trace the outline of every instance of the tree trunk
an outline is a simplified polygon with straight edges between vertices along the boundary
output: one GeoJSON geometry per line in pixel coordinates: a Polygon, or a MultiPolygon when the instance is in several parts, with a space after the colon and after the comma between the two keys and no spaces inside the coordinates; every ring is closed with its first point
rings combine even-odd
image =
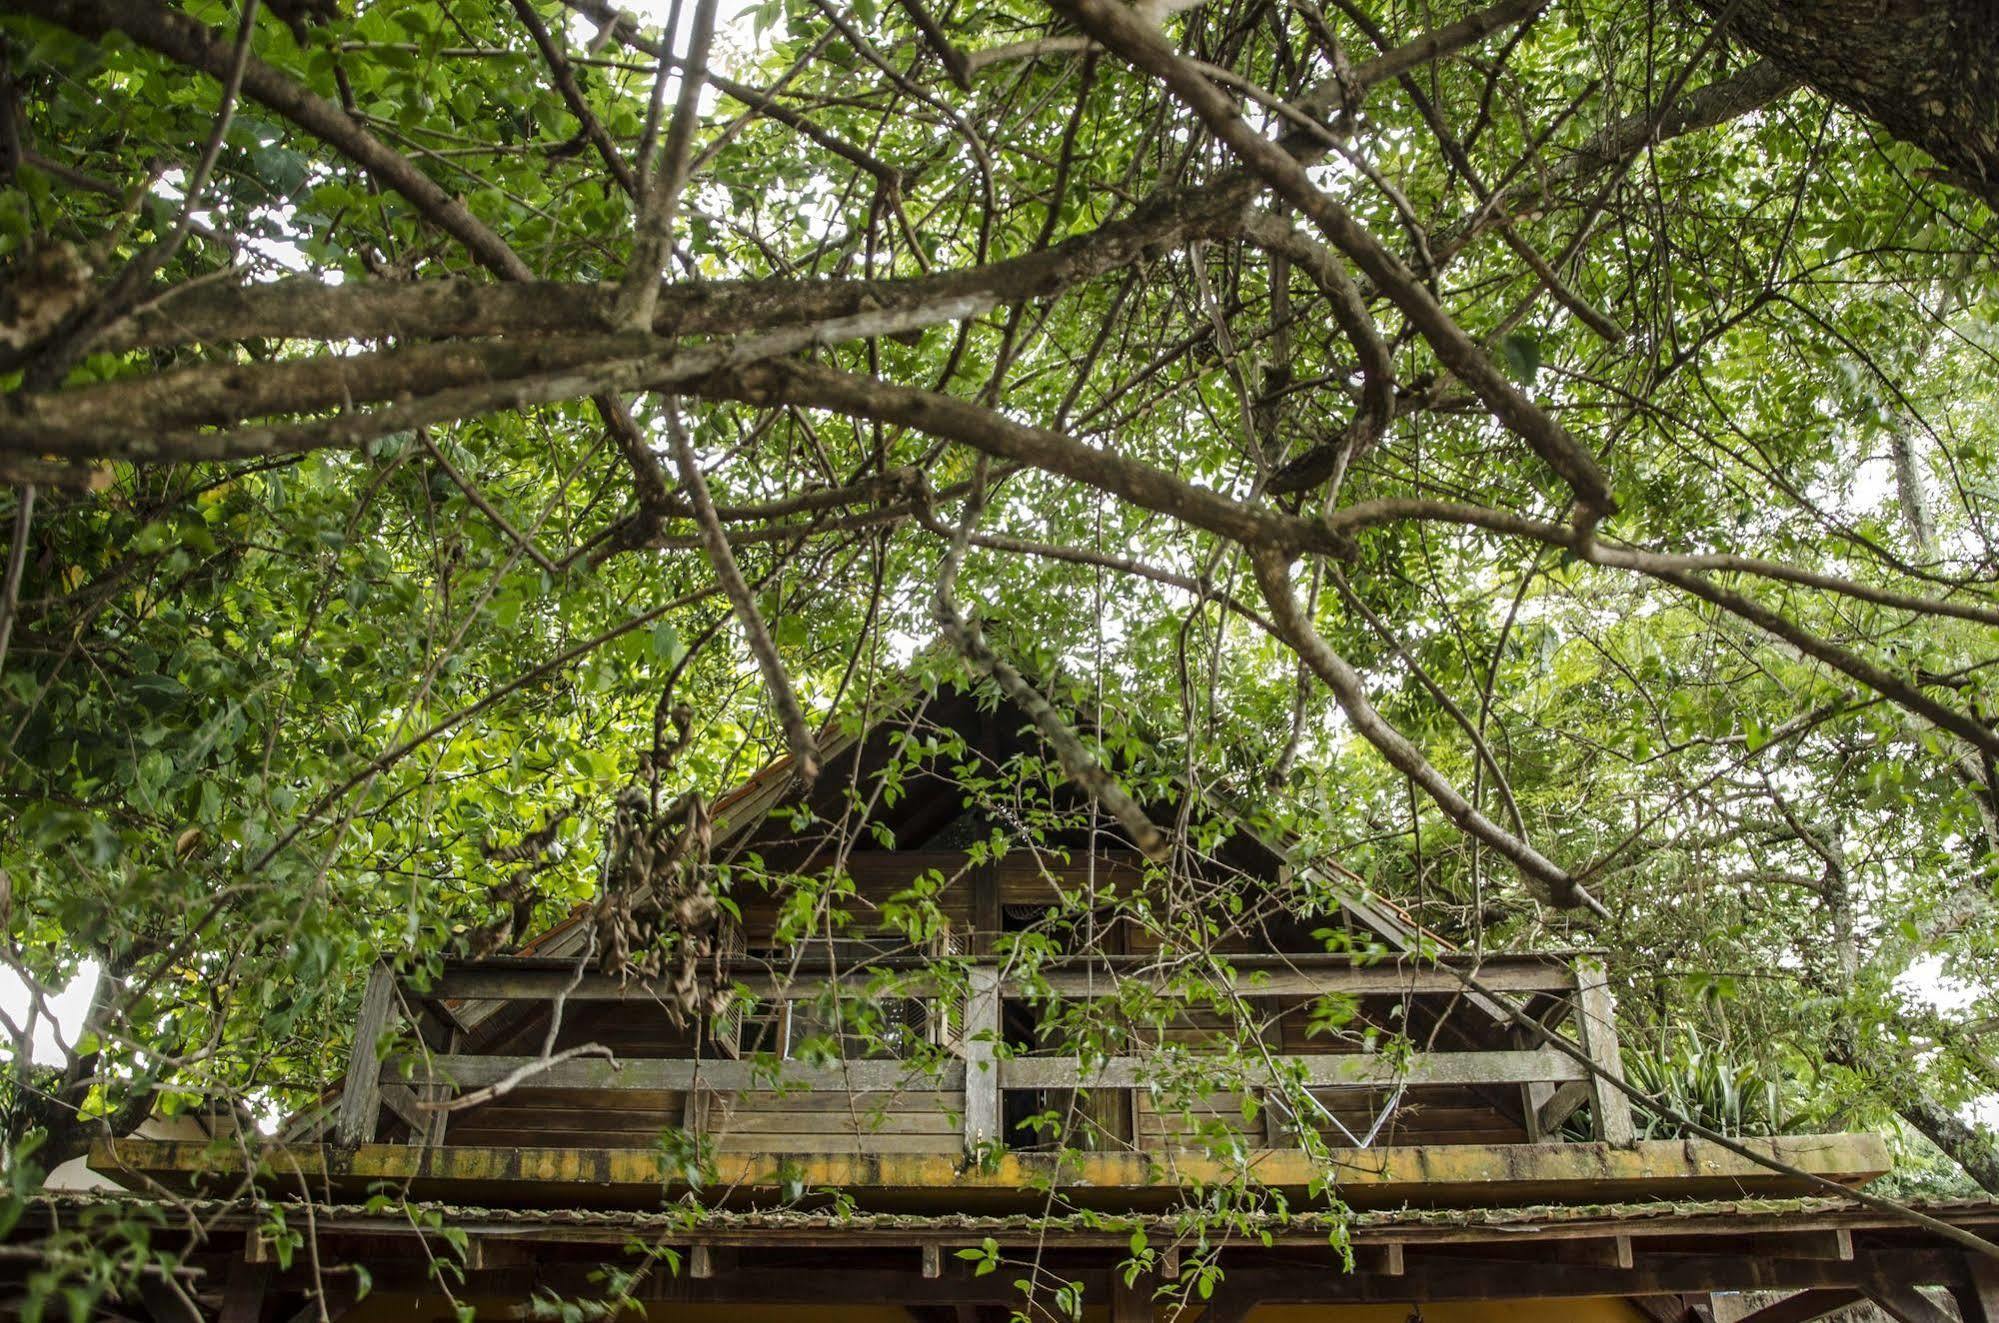
{"type": "Polygon", "coordinates": [[[1951,180],[1999,211],[1999,6],[1988,0],[1699,0],[1705,10],[1727,24],[1729,34],[1831,99],[1935,157],[1951,180]]]}
{"type": "Polygon", "coordinates": [[[1894,1070],[1877,1068],[1881,1063],[1862,1060],[1850,1036],[1850,1026],[1841,1025],[1828,1044],[1828,1055],[1835,1064],[1862,1071],[1873,1079],[1895,1112],[1967,1173],[1972,1180],[1987,1191],[1999,1196],[1999,1148],[1985,1135],[1947,1108],[1936,1103],[1894,1070]]]}
{"type": "Polygon", "coordinates": [[[1999,1149],[1981,1133],[1948,1109],[1939,1106],[1921,1095],[1898,1090],[1893,1100],[1897,1112],[1965,1171],[1981,1188],[1999,1196],[1999,1149]]]}

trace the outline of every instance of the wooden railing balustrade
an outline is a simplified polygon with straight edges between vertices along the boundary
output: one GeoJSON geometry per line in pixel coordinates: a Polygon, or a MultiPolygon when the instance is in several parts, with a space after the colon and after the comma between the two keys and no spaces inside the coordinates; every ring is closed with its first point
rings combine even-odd
{"type": "MultiPolygon", "coordinates": [[[[1004,1003],[1029,994],[1030,981],[1007,977],[1000,964],[982,960],[966,966],[958,1031],[943,1063],[872,1059],[815,1064],[793,1060],[581,1057],[555,1061],[459,1050],[485,1008],[523,1002],[648,1004],[658,995],[646,982],[578,971],[570,960],[517,957],[453,963],[421,992],[378,965],[365,990],[334,1134],[345,1146],[374,1141],[385,1104],[409,1122],[414,1142],[436,1142],[441,1114],[416,1103],[518,1079],[522,1088],[671,1092],[761,1090],[888,1093],[909,1089],[963,1091],[964,1144],[968,1153],[1001,1140],[1002,1094],[1013,1089],[1139,1088],[1159,1071],[1158,1056],[1121,1055],[1087,1063],[1071,1056],[1010,1055],[1001,1048],[1004,1003]],[[410,1020],[424,1051],[381,1052],[410,1020]]],[[[1625,1095],[1603,1077],[1621,1078],[1613,1002],[1599,961],[1566,954],[1519,954],[1391,959],[1295,954],[1227,956],[1207,978],[1240,997],[1305,999],[1328,995],[1462,998],[1500,1026],[1509,1018],[1491,999],[1504,998],[1552,1028],[1567,1022],[1582,1060],[1552,1046],[1376,1053],[1269,1054],[1238,1071],[1243,1087],[1276,1084],[1280,1075],[1314,1090],[1383,1090],[1400,1086],[1517,1086],[1530,1139],[1550,1138],[1567,1116],[1588,1102],[1597,1140],[1621,1146],[1634,1142],[1633,1120],[1625,1095]],[[1462,974],[1474,975],[1478,991],[1468,992],[1462,974]]],[[[836,986],[842,996],[862,995],[891,973],[897,998],[939,998],[953,981],[930,976],[924,956],[875,959],[855,968],[737,968],[731,979],[760,1003],[812,1002],[836,986]]],[[[1033,985],[1071,999],[1108,994],[1119,979],[1147,979],[1170,993],[1172,980],[1151,958],[1097,957],[1039,970],[1033,985]]]]}

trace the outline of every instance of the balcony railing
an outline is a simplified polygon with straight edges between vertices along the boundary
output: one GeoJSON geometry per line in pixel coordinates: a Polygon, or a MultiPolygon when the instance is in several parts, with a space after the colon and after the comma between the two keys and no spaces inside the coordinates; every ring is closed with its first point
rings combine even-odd
{"type": "MultiPolygon", "coordinates": [[[[405,1121],[410,1143],[443,1143],[451,1102],[477,1090],[579,1090],[602,1095],[605,1109],[638,1095],[818,1094],[947,1096],[963,1127],[956,1139],[927,1125],[925,1142],[961,1144],[968,1155],[1004,1142],[1005,1096],[1013,1091],[1086,1090],[1143,1091],[1159,1077],[1162,1061],[1199,1057],[1199,1048],[1127,1052],[1089,1061],[1006,1044],[1008,1002],[1105,997],[1125,981],[1138,980],[1167,999],[1189,984],[1151,958],[1101,957],[1042,968],[1029,978],[1010,978],[996,962],[973,962],[942,978],[924,958],[875,959],[852,969],[738,967],[731,978],[757,1004],[773,1006],[868,996],[886,986],[895,999],[923,999],[952,1030],[918,1061],[871,1058],[814,1063],[756,1054],[724,1056],[541,1056],[471,1050],[481,1024],[502,1008],[561,1001],[569,1015],[606,1003],[654,1009],[661,992],[646,982],[577,971],[572,960],[509,958],[452,964],[422,991],[378,967],[367,988],[334,1134],[346,1146],[375,1140],[385,1108],[405,1121]]],[[[1368,1094],[1447,1088],[1519,1091],[1513,1112],[1528,1142],[1553,1139],[1567,1119],[1587,1104],[1594,1138],[1618,1146],[1634,1141],[1626,1096],[1609,1081],[1621,1078],[1613,1007],[1600,962],[1567,954],[1524,954],[1393,959],[1295,954],[1227,956],[1201,982],[1247,1001],[1299,1006],[1321,997],[1390,998],[1473,1017],[1483,1050],[1273,1051],[1268,1043],[1234,1056],[1226,1089],[1368,1094]],[[1560,1047],[1521,1027],[1526,1019],[1560,1036],[1560,1047]]]]}

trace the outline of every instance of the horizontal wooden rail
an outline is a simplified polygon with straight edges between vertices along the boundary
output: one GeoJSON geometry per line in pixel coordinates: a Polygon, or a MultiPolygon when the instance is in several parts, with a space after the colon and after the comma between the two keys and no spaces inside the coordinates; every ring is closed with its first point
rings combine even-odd
{"type": "MultiPolygon", "coordinates": [[[[1218,1087],[1269,1085],[1278,1077],[1295,1078],[1312,1088],[1376,1088],[1392,1086],[1518,1084],[1582,1079],[1586,1073],[1580,1064],[1555,1050],[1418,1053],[1403,1057],[1375,1053],[1274,1056],[1265,1063],[1245,1061],[1228,1079],[1212,1081],[1218,1087]]],[[[999,1084],[1002,1089],[1045,1088],[1132,1088],[1171,1075],[1173,1068],[1156,1057],[1114,1057],[1086,1069],[1076,1058],[1015,1058],[998,1063],[999,1084]]],[[[1177,1065],[1199,1068],[1198,1056],[1182,1059],[1177,1065]]]]}
{"type": "Polygon", "coordinates": [[[891,1092],[909,1090],[963,1090],[966,1073],[963,1062],[943,1062],[935,1073],[896,1060],[867,1060],[819,1065],[793,1061],[633,1059],[616,1062],[599,1058],[575,1058],[537,1068],[538,1058],[525,1056],[441,1054],[425,1057],[411,1054],[392,1057],[385,1063],[384,1080],[473,1088],[489,1086],[520,1075],[518,1087],[686,1092],[696,1088],[718,1091],[793,1089],[816,1092],[891,1092]]]}
{"type": "MultiPolygon", "coordinates": [[[[469,968],[448,972],[431,987],[430,999],[443,1001],[518,1000],[566,1000],[580,1002],[666,1003],[668,996],[659,985],[644,979],[627,980],[594,972],[579,979],[567,972],[469,968]]],[[[793,975],[744,970],[730,975],[729,982],[740,985],[759,1001],[796,1001],[817,999],[833,983],[847,996],[867,994],[877,981],[891,974],[895,995],[910,997],[937,996],[939,981],[915,970],[886,970],[875,966],[836,974],[823,971],[793,975]]]]}
{"type": "MultiPolygon", "coordinates": [[[[1226,974],[1207,970],[1200,979],[1242,997],[1308,997],[1329,995],[1378,996],[1461,994],[1465,983],[1446,968],[1388,964],[1292,968],[1230,962],[1226,974]]],[[[1476,974],[1481,985],[1494,991],[1563,993],[1575,990],[1577,980],[1571,969],[1552,963],[1522,963],[1482,967],[1476,974]]],[[[1046,970],[1041,977],[1050,988],[1064,996],[1109,995],[1120,980],[1148,976],[1135,971],[1072,969],[1046,970]]],[[[1007,995],[1018,996],[1025,986],[1018,981],[1008,981],[1007,995]]],[[[1167,981],[1156,974],[1150,976],[1155,983],[1167,981]]]]}
{"type": "MultiPolygon", "coordinates": [[[[1628,1146],[1634,1129],[1620,1094],[1597,1081],[1574,1055],[1550,1049],[1375,1054],[1319,1053],[1236,1059],[1226,1080],[1198,1050],[1117,1057],[1087,1065],[1075,1057],[1005,1057],[1003,1003],[1049,992],[1070,999],[1115,995],[1130,980],[1198,1001],[1221,984],[1228,995],[1250,998],[1461,996],[1552,997],[1557,1004],[1532,1012],[1548,1024],[1565,1014],[1577,1021],[1582,1054],[1607,1073],[1619,1070],[1614,1015],[1602,969],[1583,952],[1387,957],[1325,953],[1256,953],[1176,965],[1147,955],[1082,957],[1058,961],[1023,979],[989,958],[966,963],[957,978],[938,971],[933,958],[905,953],[838,966],[810,953],[793,962],[736,962],[730,979],[762,1002],[806,1001],[828,994],[951,1000],[956,1055],[923,1067],[898,1059],[818,1063],[757,1059],[577,1058],[548,1063],[536,1057],[466,1053],[462,1036],[419,1033],[438,1053],[404,1053],[378,1063],[374,1046],[393,1036],[396,1005],[415,1011],[420,1025],[437,1011],[450,1026],[463,1006],[559,1000],[630,1004],[634,1015],[664,996],[652,983],[580,971],[571,959],[528,956],[449,962],[420,997],[395,998],[395,976],[379,967],[370,981],[340,1109],[339,1139],[349,1145],[371,1140],[384,1103],[412,1126],[438,1116],[420,1104],[480,1088],[605,1090],[614,1109],[619,1093],[796,1090],[818,1093],[959,1092],[966,1152],[1000,1141],[1005,1090],[1136,1089],[1194,1070],[1212,1090],[1264,1088],[1291,1078],[1313,1089],[1356,1090],[1409,1086],[1518,1088],[1531,1138],[1547,1133],[1587,1098],[1600,1139],[1628,1146]],[[1465,975],[1474,977],[1484,992],[1467,994],[1465,975]]],[[[438,1143],[438,1124],[424,1127],[418,1143],[438,1143]]]]}
{"type": "MultiPolygon", "coordinates": [[[[1496,992],[1572,993],[1578,986],[1574,969],[1562,955],[1494,956],[1481,962],[1455,956],[1441,961],[1370,961],[1340,956],[1291,955],[1230,957],[1196,977],[1142,957],[1066,962],[1039,971],[1039,983],[1068,998],[1111,993],[1121,981],[1140,980],[1165,988],[1178,980],[1225,985],[1235,995],[1247,997],[1454,995],[1464,992],[1464,982],[1451,967],[1475,975],[1482,986],[1496,992]]],[[[660,990],[644,979],[626,980],[598,973],[577,975],[570,963],[504,959],[449,965],[427,994],[434,1001],[545,1000],[644,1002],[661,1000],[660,990]]],[[[814,1000],[832,983],[849,995],[861,995],[880,979],[891,984],[898,996],[936,996],[939,984],[925,976],[931,957],[884,957],[838,971],[813,961],[789,970],[739,964],[727,977],[761,1001],[814,1000]]],[[[1015,998],[1029,992],[1031,980],[1014,977],[1003,980],[1002,995],[1015,998]]]]}
{"type": "MultiPolygon", "coordinates": [[[[869,1060],[824,1064],[778,1061],[662,1059],[572,1059],[537,1068],[537,1058],[524,1056],[406,1055],[389,1059],[384,1080],[471,1088],[489,1086],[519,1075],[521,1087],[665,1091],[794,1089],[811,1092],[958,1091],[966,1087],[967,1067],[962,1061],[943,1062],[935,1074],[903,1061],[869,1060]]],[[[1436,1052],[1397,1056],[1386,1054],[1335,1054],[1276,1056],[1267,1064],[1246,1060],[1230,1079],[1215,1085],[1269,1085],[1279,1073],[1314,1088],[1376,1088],[1396,1085],[1462,1085],[1564,1082],[1583,1078],[1583,1068],[1571,1058],[1549,1049],[1482,1052],[1436,1052]]],[[[1198,1066],[1198,1056],[1170,1064],[1157,1057],[1117,1057],[1086,1067],[1077,1058],[1008,1058],[972,1073],[991,1078],[996,1089],[1133,1088],[1171,1073],[1176,1064],[1198,1066]]]]}

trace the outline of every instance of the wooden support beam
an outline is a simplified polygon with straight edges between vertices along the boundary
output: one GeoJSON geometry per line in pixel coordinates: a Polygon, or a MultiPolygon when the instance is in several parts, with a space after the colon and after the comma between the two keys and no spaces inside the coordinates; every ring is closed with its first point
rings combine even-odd
{"type": "Polygon", "coordinates": [[[1593,1265],[1619,1269],[1631,1269],[1634,1265],[1634,1254],[1631,1239],[1628,1235],[1617,1234],[1603,1237],[1555,1244],[1552,1248],[1554,1258],[1561,1262],[1593,1265]]]}
{"type": "Polygon", "coordinates": [[[1999,1263],[1982,1254],[1969,1254],[1964,1257],[1964,1277],[1953,1289],[1963,1323],[1999,1323],[1999,1263]]]}
{"type": "Polygon", "coordinates": [[[1900,1323],[1957,1323],[1948,1312],[1918,1291],[1913,1285],[1877,1278],[1863,1285],[1863,1293],[1867,1299],[1900,1323]]]}
{"type": "MultiPolygon", "coordinates": [[[[1731,1315],[1733,1323],[1810,1323],[1826,1314],[1856,1302],[1862,1297],[1860,1291],[1852,1288],[1831,1288],[1800,1291],[1744,1314],[1731,1315]]],[[[1717,1323],[1722,1323],[1721,1311],[1718,1305],[1716,1311],[1717,1323]]]]}
{"type": "Polygon", "coordinates": [[[371,968],[361,1004],[342,1095],[336,1131],[338,1142],[349,1147],[373,1141],[379,1123],[381,1074],[380,1041],[390,1027],[397,983],[386,964],[378,963],[371,968]]]}
{"type": "MultiPolygon", "coordinates": [[[[1242,1067],[1243,1083],[1267,1083],[1275,1072],[1295,1077],[1311,1088],[1377,1088],[1398,1085],[1464,1085],[1516,1083],[1537,1080],[1562,1081],[1579,1079],[1585,1072],[1580,1063],[1552,1048],[1479,1052],[1433,1052],[1402,1055],[1368,1053],[1277,1056],[1242,1067]]],[[[1073,1057],[1021,1057],[999,1063],[1000,1087],[1041,1089],[1089,1087],[1129,1088],[1140,1086],[1160,1071],[1155,1057],[1111,1057],[1086,1072],[1073,1057]]]]}
{"type": "MultiPolygon", "coordinates": [[[[965,1067],[957,1062],[944,1063],[933,1075],[910,1063],[867,1059],[820,1066],[773,1059],[728,1060],[634,1059],[618,1062],[597,1058],[577,1058],[531,1072],[520,1087],[684,1092],[792,1089],[839,1092],[893,1092],[909,1090],[953,1090],[963,1087],[965,1067]]],[[[540,1058],[525,1056],[448,1055],[428,1057],[401,1055],[389,1058],[388,1074],[420,1084],[445,1084],[468,1088],[493,1084],[537,1063],[540,1058]]]]}
{"type": "Polygon", "coordinates": [[[1533,1082],[1520,1085],[1520,1103],[1523,1129],[1529,1143],[1543,1142],[1547,1132],[1540,1122],[1540,1107],[1553,1093],[1555,1086],[1549,1082],[1533,1082]]]}
{"type": "Polygon", "coordinates": [[[1001,1002],[999,970],[992,965],[975,965],[968,970],[969,991],[964,1014],[964,1142],[967,1153],[976,1152],[982,1144],[1005,1141],[1001,1131],[1001,1063],[995,1062],[995,1049],[1001,1038],[1001,1002]]]}
{"type": "MultiPolygon", "coordinates": [[[[648,1279],[645,1297],[680,1303],[795,1303],[823,1307],[840,1304],[1017,1304],[1020,1296],[1004,1273],[980,1278],[951,1274],[928,1280],[906,1270],[816,1268],[808,1272],[731,1274],[703,1280],[688,1276],[648,1279]]],[[[534,1270],[537,1280],[567,1284],[564,1278],[545,1267],[534,1270]]],[[[477,1281],[467,1281],[467,1294],[483,1294],[477,1281]]],[[[580,1285],[589,1281],[587,1273],[577,1279],[580,1285]]],[[[1104,1286],[1103,1278],[1097,1277],[1096,1290],[1104,1286]]]]}
{"type": "MultiPolygon", "coordinates": [[[[1503,1299],[1529,1288],[1536,1298],[1567,1299],[1753,1290],[1872,1289],[1866,1265],[1833,1261],[1763,1259],[1723,1254],[1641,1256],[1630,1269],[1537,1260],[1527,1274],[1519,1260],[1481,1260],[1411,1251],[1403,1277],[1361,1271],[1348,1276],[1300,1267],[1240,1268],[1230,1272],[1228,1281],[1254,1301],[1299,1304],[1503,1299]]],[[[1947,1283],[1957,1271],[1949,1256],[1933,1251],[1911,1250],[1896,1256],[1897,1275],[1912,1283],[1947,1283]]],[[[1913,1323],[1938,1323],[1927,1316],[1913,1323]]]]}
{"type": "Polygon", "coordinates": [[[999,883],[994,865],[989,861],[973,866],[970,875],[971,896],[972,954],[983,957],[994,955],[1003,929],[1003,908],[999,883]]]}
{"type": "MultiPolygon", "coordinates": [[[[574,1003],[616,1002],[645,1006],[665,1005],[672,993],[664,984],[644,979],[622,980],[613,975],[586,973],[581,978],[551,970],[520,970],[474,966],[448,972],[433,987],[431,999],[449,998],[455,1001],[552,1001],[559,997],[574,1003]]],[[[892,986],[898,995],[917,997],[937,995],[938,981],[918,968],[901,967],[905,962],[882,962],[881,966],[866,965],[836,973],[823,971],[773,972],[762,969],[740,969],[728,972],[724,983],[739,986],[759,1002],[817,1000],[833,987],[850,996],[866,996],[879,986],[892,986]]]]}
{"type": "Polygon", "coordinates": [[[921,1248],[921,1269],[923,1277],[927,1279],[936,1279],[942,1276],[943,1260],[942,1247],[935,1242],[924,1244],[921,1248]]]}
{"type": "MultiPolygon", "coordinates": [[[[1223,957],[1224,969],[1204,972],[1198,983],[1204,997],[1222,980],[1236,995],[1254,997],[1462,995],[1462,981],[1448,970],[1418,960],[1369,962],[1322,953],[1257,953],[1223,957]]],[[[424,997],[427,1002],[549,1000],[655,1003],[670,996],[660,984],[593,973],[576,978],[573,962],[524,957],[449,964],[424,997]]],[[[762,1000],[804,1000],[819,997],[830,983],[860,995],[878,978],[892,977],[898,990],[922,996],[935,987],[925,979],[927,957],[893,955],[836,971],[806,960],[794,970],[773,971],[761,965],[736,965],[725,976],[762,1000]]],[[[1112,955],[1058,961],[1037,971],[1034,983],[1070,997],[1111,995],[1121,981],[1136,980],[1168,992],[1177,975],[1160,969],[1153,957],[1112,955]]],[[[1576,988],[1577,977],[1558,955],[1524,954],[1490,957],[1476,968],[1481,984],[1502,992],[1567,992],[1576,988]]],[[[1026,990],[1026,981],[1008,983],[1009,996],[1026,990]]],[[[999,923],[996,900],[990,922],[999,923]]]]}
{"type": "MultiPolygon", "coordinates": [[[[1581,1047],[1594,1069],[1621,1081],[1623,1076],[1613,996],[1608,987],[1606,970],[1600,961],[1589,959],[1577,962],[1577,1024],[1581,1047]]],[[[1597,1139],[1625,1148],[1637,1139],[1629,1100],[1623,1092],[1593,1072],[1588,1079],[1597,1139]]]]}
{"type": "Polygon", "coordinates": [[[1529,1085],[1529,1089],[1535,1089],[1537,1098],[1535,1124],[1544,1138],[1558,1135],[1562,1124],[1591,1098],[1591,1087],[1586,1081],[1576,1080],[1556,1085],[1529,1085]]]}
{"type": "Polygon", "coordinates": [[[713,1279],[720,1275],[731,1273],[736,1269],[738,1253],[735,1248],[713,1246],[706,1244],[697,1244],[690,1247],[687,1260],[690,1278],[704,1281],[713,1279]]]}
{"type": "MultiPolygon", "coordinates": [[[[384,1082],[379,1085],[380,1102],[383,1106],[411,1127],[414,1132],[421,1134],[429,1127],[431,1114],[417,1108],[418,1097],[415,1090],[401,1083],[384,1082]]],[[[424,1086],[429,1090],[436,1086],[424,1086]]]]}
{"type": "Polygon", "coordinates": [[[350,1274],[336,1278],[327,1278],[322,1286],[313,1290],[306,1304],[290,1316],[286,1323],[336,1323],[351,1311],[361,1299],[358,1281],[350,1274]]]}
{"type": "Polygon", "coordinates": [[[269,1264],[245,1259],[237,1262],[230,1270],[217,1323],[260,1323],[271,1273],[269,1264]]]}
{"type": "Polygon", "coordinates": [[[1153,1323],[1154,1316],[1153,1301],[1155,1282],[1149,1274],[1139,1274],[1128,1284],[1122,1271],[1113,1271],[1110,1298],[1110,1323],[1153,1323]]]}
{"type": "Polygon", "coordinates": [[[1654,1323],[1709,1323],[1704,1318],[1691,1310],[1684,1295],[1667,1296],[1627,1297],[1627,1302],[1654,1323]]]}
{"type": "MultiPolygon", "coordinates": [[[[1409,995],[1462,996],[1463,982],[1447,970],[1418,965],[1388,964],[1285,968],[1267,966],[1262,960],[1244,956],[1218,957],[1223,969],[1202,972],[1201,984],[1206,990],[1220,986],[1239,997],[1396,996],[1409,995]]],[[[1119,970],[1117,961],[1109,961],[1106,970],[1059,968],[1042,971],[1038,977],[1052,989],[1069,997],[1114,995],[1117,982],[1130,978],[1161,985],[1163,981],[1154,970],[1119,970]]],[[[1572,989],[1576,980],[1569,969],[1537,962],[1478,969],[1480,983],[1508,992],[1564,992],[1572,989]]]]}
{"type": "Polygon", "coordinates": [[[1373,1270],[1383,1276],[1398,1277],[1406,1274],[1405,1246],[1400,1242],[1389,1242],[1371,1250],[1373,1270]]]}
{"type": "Polygon", "coordinates": [[[141,1301],[154,1323],[205,1323],[200,1310],[191,1297],[191,1293],[185,1285],[173,1285],[163,1276],[157,1276],[149,1273],[140,1277],[139,1286],[141,1301]]]}

